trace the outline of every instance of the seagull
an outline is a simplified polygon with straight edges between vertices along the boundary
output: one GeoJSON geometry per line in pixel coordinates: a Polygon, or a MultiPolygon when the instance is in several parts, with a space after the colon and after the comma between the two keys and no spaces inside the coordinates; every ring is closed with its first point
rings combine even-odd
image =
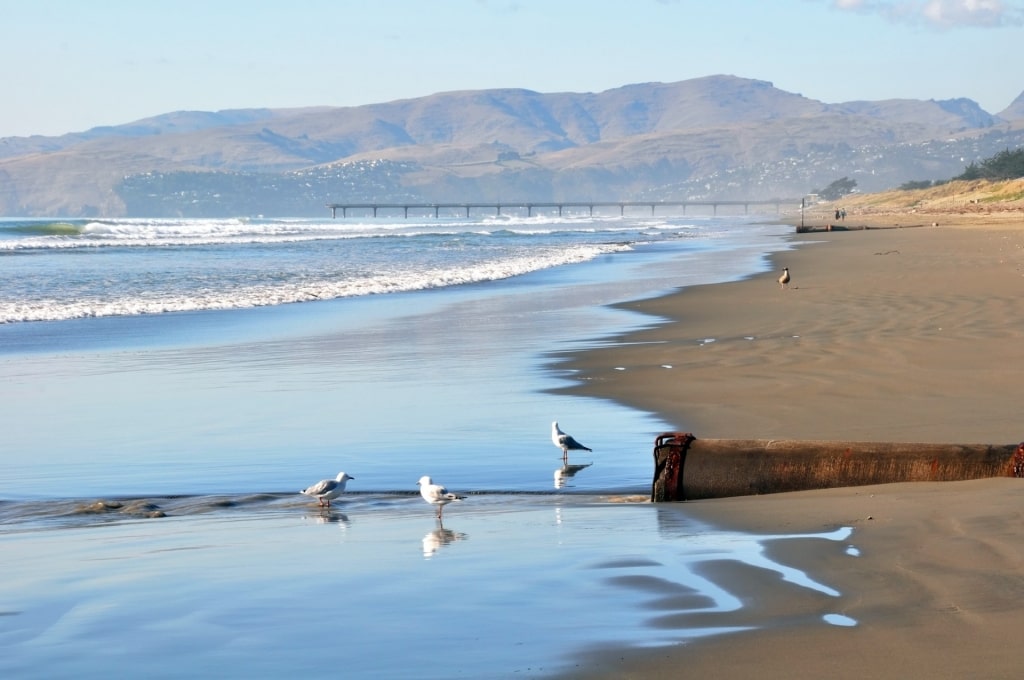
{"type": "Polygon", "coordinates": [[[568,450],[580,450],[593,451],[591,449],[578,442],[571,436],[560,430],[557,421],[552,423],[552,440],[555,446],[561,449],[563,453],[563,461],[568,461],[568,450]]]}
{"type": "Polygon", "coordinates": [[[429,476],[424,476],[419,479],[420,493],[423,499],[430,504],[437,506],[437,518],[441,521],[443,507],[450,502],[463,500],[466,497],[449,492],[444,486],[440,485],[434,484],[429,476]]]}
{"type": "Polygon", "coordinates": [[[778,280],[780,287],[784,289],[787,287],[791,279],[789,271],[787,266],[778,280]]]}
{"type": "Polygon", "coordinates": [[[344,472],[339,472],[336,478],[332,480],[328,479],[322,480],[311,486],[301,491],[302,494],[318,498],[321,507],[325,507],[330,507],[331,500],[336,498],[344,492],[347,481],[355,478],[344,472]]]}

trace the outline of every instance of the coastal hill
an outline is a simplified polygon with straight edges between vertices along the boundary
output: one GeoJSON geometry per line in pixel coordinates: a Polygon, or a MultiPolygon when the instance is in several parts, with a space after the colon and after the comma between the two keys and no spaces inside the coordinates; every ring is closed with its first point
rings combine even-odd
{"type": "Polygon", "coordinates": [[[679,82],[633,84],[599,93],[541,93],[519,89],[464,91],[355,107],[175,112],[134,122],[53,137],[0,138],[0,216],[322,216],[327,202],[394,202],[766,199],[803,196],[841,177],[853,178],[862,192],[881,191],[911,180],[946,179],[961,173],[967,164],[1024,143],[1024,94],[1002,113],[990,114],[968,99],[825,103],[775,88],[771,83],[732,76],[712,76],[679,82]]]}

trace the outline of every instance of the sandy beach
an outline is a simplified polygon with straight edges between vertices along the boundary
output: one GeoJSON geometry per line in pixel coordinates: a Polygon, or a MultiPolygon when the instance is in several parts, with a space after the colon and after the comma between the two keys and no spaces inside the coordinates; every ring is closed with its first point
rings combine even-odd
{"type": "Polygon", "coordinates": [[[801,247],[773,256],[776,271],[738,282],[688,288],[679,293],[628,305],[653,316],[674,320],[570,359],[564,367],[581,371],[579,394],[609,396],[658,414],[681,429],[706,438],[779,438],[878,441],[1012,443],[1022,439],[1019,404],[1024,393],[1021,341],[1024,337],[1024,219],[1019,225],[982,223],[798,234],[792,240],[801,247]],[[775,278],[788,266],[794,279],[783,291],[775,278]]]}
{"type": "MultiPolygon", "coordinates": [[[[735,283],[685,287],[680,293],[624,305],[661,318],[618,313],[589,297],[565,344],[552,342],[541,322],[567,313],[555,305],[581,281],[570,267],[567,282],[527,288],[523,302],[484,294],[478,308],[456,290],[458,304],[424,316],[415,343],[389,341],[408,327],[404,314],[372,334],[337,312],[352,305],[187,316],[200,335],[220,342],[17,356],[3,363],[11,453],[28,452],[60,471],[48,476],[21,477],[28,455],[7,455],[4,482],[15,491],[0,501],[0,676],[21,678],[109,677],[112,673],[174,679],[341,674],[347,677],[1017,677],[1016,630],[1024,591],[1020,479],[909,483],[676,503],[647,503],[651,441],[666,423],[704,438],[839,439],[1015,444],[1024,438],[1017,416],[1020,402],[1024,230],[1017,217],[947,225],[942,218],[850,215],[847,230],[794,235],[766,272],[735,283]],[[348,496],[323,511],[297,491],[343,468],[355,477],[348,496]],[[468,495],[445,510],[443,526],[416,493],[415,480],[424,472],[468,495]],[[560,454],[547,437],[552,415],[595,450],[572,458],[580,472],[564,479],[560,454]],[[546,364],[525,380],[509,367],[533,366],[551,347],[566,347],[566,362],[583,384],[565,391],[546,364]],[[383,448],[371,418],[401,409],[403,430],[425,447],[383,448]],[[506,442],[483,456],[466,434],[480,421],[506,442]],[[460,415],[450,422],[439,406],[410,400],[410,384],[451,405],[460,415]],[[449,335],[429,330],[439,322],[458,328],[461,354],[451,362],[449,335]],[[424,433],[430,420],[443,438],[443,450],[424,433]],[[787,291],[775,281],[784,265],[794,278],[787,291]],[[626,337],[597,338],[609,328],[634,328],[626,337]],[[501,342],[517,349],[507,358],[490,354],[501,342]]],[[[735,271],[756,271],[762,253],[779,246],[774,224],[768,246],[753,244],[658,266],[656,280],[746,257],[735,271]]],[[[617,301],[642,282],[616,278],[617,301]]],[[[595,282],[609,286],[605,267],[594,269],[595,282]]]]}
{"type": "MultiPolygon", "coordinates": [[[[580,355],[566,357],[566,368],[579,370],[577,393],[612,398],[650,411],[699,438],[767,438],[1007,444],[1024,440],[1019,414],[1024,392],[1024,220],[1019,211],[993,215],[851,214],[843,224],[848,230],[794,234],[795,249],[774,255],[774,272],[733,283],[694,288],[629,305],[666,321],[580,355]],[[785,291],[775,279],[788,266],[794,278],[785,291]]],[[[743,572],[735,574],[736,592],[747,592],[754,618],[767,621],[806,610],[806,626],[768,626],[668,648],[606,651],[585,660],[576,678],[664,678],[680,676],[802,678],[1010,678],[1020,674],[1015,649],[1024,591],[1024,480],[1005,478],[962,482],[906,483],[681,503],[678,511],[716,524],[751,532],[812,531],[851,525],[860,555],[853,563],[788,553],[787,560],[832,581],[842,593],[841,611],[857,623],[851,627],[818,625],[822,613],[799,599],[765,597],[743,572]]]]}

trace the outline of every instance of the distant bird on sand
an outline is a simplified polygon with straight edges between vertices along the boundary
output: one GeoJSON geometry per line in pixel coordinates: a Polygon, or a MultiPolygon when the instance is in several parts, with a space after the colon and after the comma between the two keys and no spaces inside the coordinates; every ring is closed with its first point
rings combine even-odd
{"type": "Polygon", "coordinates": [[[791,277],[787,266],[778,280],[780,284],[780,288],[784,289],[787,288],[791,280],[791,277]]]}
{"type": "Polygon", "coordinates": [[[569,450],[580,450],[591,451],[593,450],[580,443],[571,436],[562,431],[559,427],[557,421],[552,423],[552,432],[551,434],[554,445],[561,449],[563,454],[563,461],[567,461],[568,457],[569,450]]]}
{"type": "Polygon", "coordinates": [[[339,472],[336,478],[332,480],[328,479],[322,480],[300,492],[305,495],[318,498],[321,507],[324,507],[326,502],[326,507],[330,507],[330,502],[339,496],[344,492],[347,481],[355,478],[344,472],[339,472]]]}
{"type": "Polygon", "coordinates": [[[419,479],[418,484],[420,488],[420,493],[423,499],[432,505],[437,506],[437,516],[438,520],[442,520],[442,512],[445,505],[453,501],[461,501],[466,497],[449,492],[444,486],[440,485],[434,484],[429,476],[424,476],[419,479]]]}

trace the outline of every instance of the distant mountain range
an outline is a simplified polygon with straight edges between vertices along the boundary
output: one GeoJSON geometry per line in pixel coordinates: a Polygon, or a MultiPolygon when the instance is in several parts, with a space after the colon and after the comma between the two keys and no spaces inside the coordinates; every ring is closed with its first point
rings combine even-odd
{"type": "Polygon", "coordinates": [[[999,114],[988,114],[970,99],[858,101],[828,104],[775,88],[772,83],[730,76],[713,76],[674,83],[633,84],[599,93],[540,93],[516,88],[454,92],[364,106],[170,113],[126,124],[55,136],[0,138],[0,216],[325,216],[325,202],[406,202],[765,199],[799,197],[847,176],[863,191],[885,190],[911,180],[947,179],[962,172],[967,164],[1024,144],[1024,93],[999,114]]]}

